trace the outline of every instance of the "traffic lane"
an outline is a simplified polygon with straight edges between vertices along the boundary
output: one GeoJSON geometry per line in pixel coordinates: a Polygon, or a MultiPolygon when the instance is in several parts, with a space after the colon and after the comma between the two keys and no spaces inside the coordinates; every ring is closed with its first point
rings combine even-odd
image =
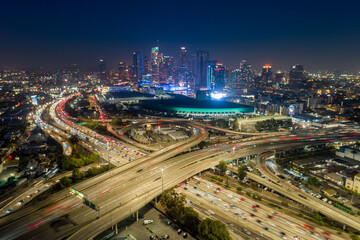
{"type": "MultiPolygon", "coordinates": [[[[272,238],[280,236],[281,231],[287,232],[287,225],[278,225],[274,227],[274,224],[269,220],[268,216],[272,216],[273,211],[272,209],[268,210],[263,207],[258,208],[255,213],[253,206],[258,204],[257,203],[231,192],[224,193],[223,189],[220,193],[216,194],[216,200],[213,196],[209,198],[209,193],[203,195],[202,198],[210,201],[205,202],[210,206],[215,206],[221,209],[224,203],[228,205],[223,209],[230,215],[227,217],[232,217],[236,216],[237,222],[243,223],[243,227],[252,225],[253,229],[263,229],[266,227],[268,228],[270,233],[275,236],[267,236],[272,238]],[[246,199],[245,201],[239,199],[241,198],[246,199]],[[278,234],[275,230],[279,230],[278,234]],[[259,219],[262,222],[258,222],[259,219]],[[249,215],[254,215],[252,217],[249,215]],[[238,216],[235,214],[239,214],[238,216]],[[207,203],[210,202],[211,204],[207,203]]],[[[198,190],[205,191],[210,189],[203,189],[199,186],[198,190]]],[[[214,185],[216,190],[219,185],[214,185]]],[[[269,234],[265,230],[264,235],[269,234]]],[[[193,192],[190,189],[189,192],[193,192]]]]}
{"type": "Polygon", "coordinates": [[[203,166],[202,165],[202,167],[203,167],[203,166]]]}
{"type": "MultiPolygon", "coordinates": [[[[277,222],[281,223],[280,228],[282,228],[283,232],[286,232],[295,236],[302,235],[307,239],[315,237],[321,237],[323,232],[327,231],[318,227],[311,231],[304,227],[304,221],[290,216],[286,214],[274,214],[273,209],[266,206],[253,200],[240,195],[230,191],[223,189],[219,193],[214,195],[210,194],[211,198],[221,197],[222,201],[218,203],[225,202],[232,205],[237,207],[233,210],[236,212],[240,212],[240,210],[255,214],[257,218],[262,215],[262,226],[267,224],[270,231],[274,229],[279,230],[279,225],[274,226],[273,222],[277,222]],[[260,204],[256,212],[252,212],[253,208],[256,204],[260,204]],[[292,229],[291,229],[290,233],[288,230],[290,225],[292,229]],[[268,218],[272,215],[272,219],[268,218]]],[[[203,196],[204,199],[209,195],[208,191],[217,189],[219,186],[215,184],[209,188],[209,184],[214,184],[204,180],[200,180],[204,183],[198,184],[194,182],[198,181],[190,180],[191,187],[185,192],[197,192],[200,190],[208,193],[203,196]]],[[[343,239],[337,236],[333,236],[334,239],[343,239]]],[[[311,225],[313,223],[307,223],[311,225]]]]}

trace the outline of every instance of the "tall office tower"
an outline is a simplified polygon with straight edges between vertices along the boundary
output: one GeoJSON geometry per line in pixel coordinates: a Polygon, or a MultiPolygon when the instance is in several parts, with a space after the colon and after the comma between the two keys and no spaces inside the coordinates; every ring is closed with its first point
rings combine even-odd
{"type": "Polygon", "coordinates": [[[160,84],[173,84],[174,82],[174,64],[173,57],[169,56],[164,56],[160,64],[159,81],[160,84]]]}
{"type": "Polygon", "coordinates": [[[304,87],[306,78],[305,79],[304,69],[303,65],[297,64],[292,66],[291,66],[289,74],[289,85],[291,85],[293,87],[299,88],[304,87]]]}
{"type": "Polygon", "coordinates": [[[106,65],[104,60],[103,59],[99,59],[98,63],[98,67],[99,79],[101,80],[105,80],[106,78],[106,72],[105,74],[106,69],[106,65]]]}
{"type": "Polygon", "coordinates": [[[274,82],[280,84],[284,82],[284,73],[279,71],[275,73],[274,76],[274,82]]]}
{"type": "Polygon", "coordinates": [[[240,66],[239,69],[235,69],[233,72],[232,76],[233,80],[232,79],[233,85],[233,90],[236,92],[240,91],[246,88],[252,88],[253,86],[253,74],[251,68],[251,64],[248,64],[245,59],[240,62],[240,66]]]}
{"type": "Polygon", "coordinates": [[[237,92],[238,91],[243,88],[244,84],[241,80],[241,74],[240,69],[233,69],[235,70],[231,71],[230,77],[231,79],[233,91],[237,92]]]}
{"type": "Polygon", "coordinates": [[[103,59],[99,59],[98,64],[98,72],[103,73],[101,72],[105,72],[106,68],[106,65],[104,60],[103,59]]]}
{"type": "Polygon", "coordinates": [[[138,50],[133,53],[133,80],[135,84],[142,80],[143,70],[143,59],[141,51],[138,50]]]}
{"type": "Polygon", "coordinates": [[[253,76],[251,66],[251,64],[248,64],[245,59],[240,62],[240,80],[246,84],[247,85],[248,85],[252,84],[253,80],[253,76]]]}
{"type": "Polygon", "coordinates": [[[185,47],[181,47],[181,50],[179,58],[179,67],[177,71],[177,73],[176,84],[180,86],[188,86],[189,84],[190,72],[188,60],[187,55],[187,51],[185,47]]]}
{"type": "Polygon", "coordinates": [[[159,82],[159,68],[160,62],[159,47],[153,47],[151,53],[151,68],[152,78],[153,84],[158,84],[159,82]]]}
{"type": "Polygon", "coordinates": [[[207,72],[207,88],[210,90],[221,91],[223,90],[225,86],[226,76],[226,69],[221,62],[211,61],[208,63],[207,72]]]}
{"type": "Polygon", "coordinates": [[[188,67],[187,51],[185,47],[181,47],[181,49],[179,61],[179,67],[188,67]]]}
{"type": "Polygon", "coordinates": [[[262,69],[261,78],[262,76],[263,84],[265,84],[265,85],[272,82],[272,68],[270,64],[265,64],[262,69]]]}
{"type": "Polygon", "coordinates": [[[147,56],[144,56],[143,59],[143,75],[146,75],[151,73],[151,67],[149,59],[147,56]]]}
{"type": "Polygon", "coordinates": [[[198,51],[196,56],[195,71],[195,90],[207,89],[207,65],[209,57],[209,53],[205,51],[198,51]]]}
{"type": "Polygon", "coordinates": [[[127,68],[126,64],[123,62],[119,62],[118,66],[119,78],[119,79],[124,81],[125,80],[129,79],[128,69],[127,68]]]}

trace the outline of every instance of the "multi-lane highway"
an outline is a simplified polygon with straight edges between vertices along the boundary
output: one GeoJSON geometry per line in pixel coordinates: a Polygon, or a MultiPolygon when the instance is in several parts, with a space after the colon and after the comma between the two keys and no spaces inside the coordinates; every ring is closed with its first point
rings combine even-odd
{"type": "MultiPolygon", "coordinates": [[[[327,232],[323,229],[318,227],[311,227],[312,224],[283,213],[277,213],[271,208],[246,196],[242,196],[208,181],[202,179],[199,181],[191,180],[188,184],[180,186],[177,190],[185,195],[188,200],[200,203],[203,208],[207,209],[207,214],[213,212],[227,219],[241,227],[240,231],[244,237],[251,236],[252,239],[256,237],[260,239],[273,239],[286,238],[291,239],[295,237],[302,239],[322,239],[327,236],[323,234],[327,232]],[[216,189],[222,189],[217,192],[216,189]],[[255,236],[259,235],[264,237],[255,236]]],[[[344,239],[333,234],[331,239],[344,239]]],[[[233,225],[230,222],[229,226],[233,225]]],[[[234,230],[240,230],[236,228],[234,230]]]]}
{"type": "MultiPolygon", "coordinates": [[[[32,206],[26,207],[20,211],[0,219],[0,238],[30,238],[32,237],[54,239],[66,236],[75,232],[71,239],[87,239],[95,236],[117,222],[123,219],[143,206],[161,193],[162,189],[169,188],[199,172],[207,169],[218,164],[219,160],[231,160],[275,149],[282,149],[294,146],[325,143],[342,137],[349,136],[348,132],[317,136],[311,136],[302,134],[291,136],[265,137],[259,140],[214,146],[176,156],[196,145],[207,137],[207,130],[198,126],[193,126],[194,135],[184,142],[178,143],[153,153],[148,154],[126,164],[120,164],[118,168],[82,183],[74,186],[75,189],[85,194],[86,198],[97,205],[99,211],[95,211],[83,205],[81,200],[65,191],[61,192],[46,200],[32,206]]],[[[90,150],[95,150],[94,145],[101,152],[108,152],[108,147],[100,148],[95,140],[99,142],[105,138],[99,136],[95,138],[90,136],[87,132],[58,120],[53,116],[57,123],[74,134],[79,134],[84,143],[91,145],[90,150]]],[[[119,158],[115,152],[114,159],[119,158]]],[[[116,142],[114,139],[114,147],[116,142]]]]}

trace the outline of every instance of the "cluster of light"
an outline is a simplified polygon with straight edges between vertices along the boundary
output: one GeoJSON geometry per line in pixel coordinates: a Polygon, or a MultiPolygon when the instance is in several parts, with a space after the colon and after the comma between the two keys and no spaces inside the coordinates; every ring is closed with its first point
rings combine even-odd
{"type": "Polygon", "coordinates": [[[227,94],[225,93],[211,93],[211,97],[214,99],[220,99],[226,97],[227,94]]]}

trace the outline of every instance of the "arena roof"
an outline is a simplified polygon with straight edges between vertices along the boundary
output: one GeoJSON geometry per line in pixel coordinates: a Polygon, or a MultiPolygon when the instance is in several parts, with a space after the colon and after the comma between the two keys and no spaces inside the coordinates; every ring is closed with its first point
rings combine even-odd
{"type": "Polygon", "coordinates": [[[206,114],[250,114],[254,112],[254,108],[250,106],[223,101],[214,101],[208,100],[200,101],[187,97],[179,95],[175,95],[173,99],[150,100],[146,101],[142,101],[142,106],[147,109],[164,112],[165,111],[181,113],[206,114]]]}

